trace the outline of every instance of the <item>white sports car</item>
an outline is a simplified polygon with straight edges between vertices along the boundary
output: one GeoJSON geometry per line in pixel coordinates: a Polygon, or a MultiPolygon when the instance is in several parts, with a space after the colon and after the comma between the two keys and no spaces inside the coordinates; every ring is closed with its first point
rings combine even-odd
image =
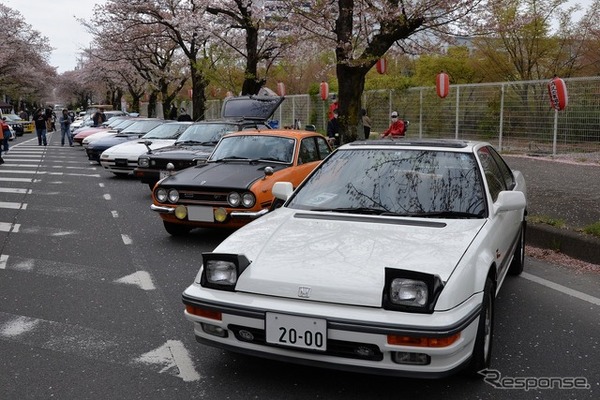
{"type": "Polygon", "coordinates": [[[489,366],[491,357],[495,298],[507,274],[519,275],[523,268],[526,219],[526,187],[522,173],[511,170],[499,154],[487,143],[452,140],[412,141],[406,139],[359,142],[343,145],[323,161],[294,193],[290,183],[276,182],[272,194],[286,202],[283,206],[234,232],[210,253],[203,254],[203,262],[195,281],[184,291],[185,317],[192,322],[198,342],[258,356],[310,365],[402,376],[443,377],[465,369],[472,375],[489,366]]]}
{"type": "Polygon", "coordinates": [[[132,174],[134,169],[138,166],[138,160],[139,156],[170,145],[174,144],[176,140],[188,127],[192,125],[192,122],[169,122],[160,125],[151,130],[146,134],[137,140],[127,141],[113,146],[103,151],[100,157],[100,163],[106,169],[116,175],[125,175],[132,174]]]}

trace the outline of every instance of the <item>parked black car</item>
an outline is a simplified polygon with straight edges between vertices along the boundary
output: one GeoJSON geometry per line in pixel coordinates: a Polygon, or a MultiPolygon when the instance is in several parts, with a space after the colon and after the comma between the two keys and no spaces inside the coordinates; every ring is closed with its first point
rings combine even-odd
{"type": "Polygon", "coordinates": [[[152,189],[157,181],[168,175],[168,171],[180,170],[203,163],[207,159],[222,136],[228,133],[251,129],[266,130],[271,128],[266,122],[285,98],[274,96],[244,96],[227,99],[223,105],[222,112],[223,118],[216,120],[198,122],[189,127],[177,140],[174,144],[142,155],[138,159],[138,165],[133,174],[152,189]]]}

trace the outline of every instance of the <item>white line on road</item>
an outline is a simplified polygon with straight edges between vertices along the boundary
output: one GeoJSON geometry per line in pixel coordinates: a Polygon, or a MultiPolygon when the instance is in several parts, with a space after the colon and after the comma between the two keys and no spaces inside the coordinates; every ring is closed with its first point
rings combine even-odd
{"type": "Polygon", "coordinates": [[[112,198],[110,194],[104,194],[103,196],[105,200],[111,200],[111,198],[112,198]]]}
{"type": "Polygon", "coordinates": [[[3,193],[25,194],[31,194],[33,190],[29,189],[11,188],[0,188],[0,192],[3,193]]]}
{"type": "Polygon", "coordinates": [[[595,297],[561,285],[547,280],[527,273],[522,273],[521,276],[526,279],[552,289],[595,305],[600,305],[600,298],[595,297]]]}
{"type": "Polygon", "coordinates": [[[132,240],[130,236],[125,234],[121,234],[123,243],[126,245],[128,245],[132,244],[132,240]]]}
{"type": "Polygon", "coordinates": [[[14,202],[0,202],[0,208],[5,209],[25,209],[27,208],[27,204],[26,203],[14,202]]]}

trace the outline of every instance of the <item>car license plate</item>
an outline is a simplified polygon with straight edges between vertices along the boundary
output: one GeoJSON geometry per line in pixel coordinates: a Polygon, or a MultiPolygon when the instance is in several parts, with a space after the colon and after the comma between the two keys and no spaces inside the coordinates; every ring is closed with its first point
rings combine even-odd
{"type": "Polygon", "coordinates": [[[160,170],[160,179],[162,179],[166,177],[170,176],[170,172],[166,170],[160,170]]]}
{"type": "Polygon", "coordinates": [[[128,164],[127,159],[115,159],[115,166],[117,166],[126,167],[128,164]]]}
{"type": "Polygon", "coordinates": [[[268,343],[291,347],[322,351],[326,351],[327,339],[327,321],[323,319],[293,316],[289,315],[273,313],[266,313],[266,341],[268,343]]]}
{"type": "Polygon", "coordinates": [[[192,221],[209,222],[214,222],[213,215],[213,211],[212,207],[188,206],[188,220],[192,221]]]}

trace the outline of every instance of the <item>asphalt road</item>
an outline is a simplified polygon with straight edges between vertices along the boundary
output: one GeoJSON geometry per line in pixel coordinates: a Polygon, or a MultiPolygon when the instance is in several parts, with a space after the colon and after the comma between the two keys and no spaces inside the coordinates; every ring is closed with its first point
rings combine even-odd
{"type": "Polygon", "coordinates": [[[363,375],[298,366],[244,356],[199,345],[194,340],[191,324],[184,319],[180,293],[192,282],[199,266],[201,253],[215,247],[227,233],[201,229],[184,238],[172,238],[165,232],[158,216],[149,210],[150,200],[148,187],[131,179],[119,179],[87,161],[82,147],[60,147],[59,134],[53,134],[47,147],[39,146],[33,135],[28,134],[14,142],[0,170],[0,398],[5,399],[408,399],[420,398],[445,399],[596,399],[600,397],[600,276],[596,273],[574,270],[529,259],[523,276],[507,278],[496,303],[496,319],[492,371],[488,373],[488,383],[459,376],[441,380],[419,380],[363,375]],[[583,389],[573,388],[574,382],[588,386],[583,389]],[[554,389],[545,388],[554,376],[554,389]],[[560,390],[557,385],[572,385],[560,390]]]}

